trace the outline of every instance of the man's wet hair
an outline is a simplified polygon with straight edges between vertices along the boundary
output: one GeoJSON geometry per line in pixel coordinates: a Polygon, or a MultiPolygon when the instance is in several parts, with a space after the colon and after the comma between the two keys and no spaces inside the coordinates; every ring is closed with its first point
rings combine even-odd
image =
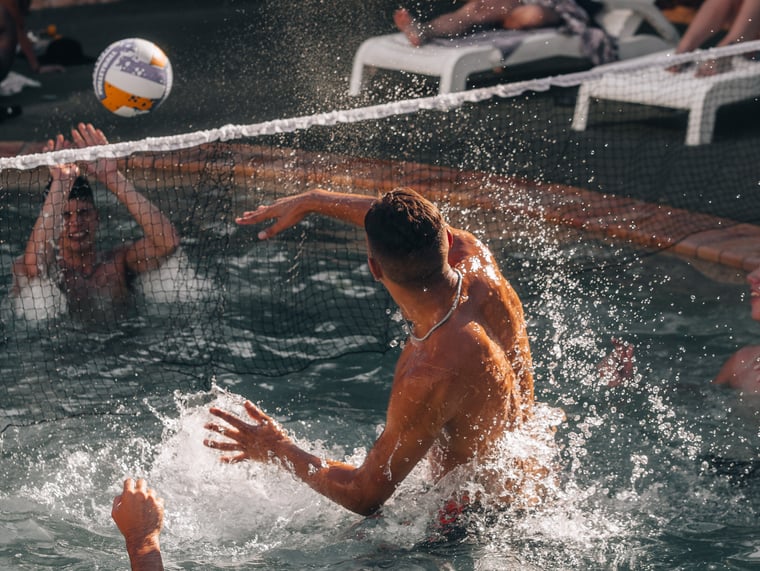
{"type": "Polygon", "coordinates": [[[385,274],[392,280],[401,284],[422,284],[431,276],[441,270],[445,261],[446,223],[434,204],[412,189],[400,188],[389,192],[374,202],[365,216],[364,223],[371,256],[379,261],[385,274]]]}
{"type": "Polygon", "coordinates": [[[94,196],[88,180],[85,176],[80,175],[75,179],[69,192],[68,199],[71,200],[77,200],[88,201],[94,203],[94,196]]]}

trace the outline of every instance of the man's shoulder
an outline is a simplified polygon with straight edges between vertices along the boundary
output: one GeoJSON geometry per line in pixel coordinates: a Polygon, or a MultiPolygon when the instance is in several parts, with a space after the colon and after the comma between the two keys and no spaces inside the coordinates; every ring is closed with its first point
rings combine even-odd
{"type": "Polygon", "coordinates": [[[484,333],[484,328],[474,320],[468,317],[460,317],[455,315],[451,322],[437,332],[435,336],[418,345],[422,345],[413,359],[422,366],[435,370],[440,370],[442,374],[456,375],[461,369],[466,368],[469,362],[477,358],[485,350],[482,337],[484,333]]]}
{"type": "Polygon", "coordinates": [[[746,371],[753,368],[760,363],[760,345],[750,345],[741,348],[731,355],[723,365],[714,380],[715,383],[722,384],[726,383],[733,384],[746,371]]]}
{"type": "Polygon", "coordinates": [[[444,378],[454,375],[457,370],[455,352],[451,347],[462,346],[448,341],[445,332],[439,331],[436,336],[421,342],[409,340],[407,346],[397,364],[396,376],[399,381],[410,379],[418,384],[433,379],[439,381],[444,378]]]}
{"type": "Polygon", "coordinates": [[[732,355],[731,359],[735,361],[737,365],[742,364],[746,364],[755,365],[760,357],[760,345],[749,345],[739,349],[732,355]]]}
{"type": "Polygon", "coordinates": [[[482,241],[469,231],[460,229],[451,230],[454,238],[449,251],[449,263],[453,266],[460,266],[469,259],[477,260],[477,264],[471,267],[482,266],[484,263],[488,265],[494,262],[492,253],[486,245],[482,241]]]}

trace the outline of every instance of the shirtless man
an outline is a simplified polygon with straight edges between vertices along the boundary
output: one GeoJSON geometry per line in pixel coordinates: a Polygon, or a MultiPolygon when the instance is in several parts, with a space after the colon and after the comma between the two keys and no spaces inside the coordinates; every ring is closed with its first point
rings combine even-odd
{"type": "Polygon", "coordinates": [[[353,512],[367,516],[378,510],[419,462],[427,456],[435,482],[459,466],[469,464],[476,481],[486,487],[489,498],[507,501],[517,498],[527,481],[546,477],[549,469],[526,460],[520,482],[478,472],[478,463],[494,457],[500,440],[509,431],[516,431],[534,415],[533,371],[529,341],[520,300],[500,271],[490,251],[470,233],[447,226],[436,206],[410,189],[397,189],[380,198],[316,190],[285,198],[242,215],[236,222],[245,226],[272,219],[276,222],[258,234],[260,239],[269,239],[313,212],[365,227],[370,272],[387,288],[412,330],[396,365],[384,429],[361,466],[323,459],[298,447],[274,420],[252,403],[245,402],[246,420],[214,407],[209,411],[224,422],[210,421],[205,428],[224,437],[204,440],[205,445],[223,452],[222,461],[276,462],[316,491],[353,512]]]}
{"type": "MultiPolygon", "coordinates": [[[[159,267],[179,246],[179,236],[169,219],[128,181],[119,170],[116,159],[101,159],[85,165],[86,171],[107,187],[126,208],[143,230],[144,236],[133,243],[128,243],[104,254],[96,249],[96,236],[99,219],[88,180],[80,174],[76,164],[61,164],[50,167],[50,188],[23,254],[13,264],[14,281],[10,295],[15,296],[35,278],[52,278],[65,296],[69,312],[83,319],[100,320],[122,316],[131,303],[131,284],[137,275],[159,267]]],[[[108,143],[105,135],[90,124],[80,124],[72,132],[72,141],[66,141],[62,135],[47,143],[46,150],[51,151],[75,146],[81,148],[108,143]]]]}

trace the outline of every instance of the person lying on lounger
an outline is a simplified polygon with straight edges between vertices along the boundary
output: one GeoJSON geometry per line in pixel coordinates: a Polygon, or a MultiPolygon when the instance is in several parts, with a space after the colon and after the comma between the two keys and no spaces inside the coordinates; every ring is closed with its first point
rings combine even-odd
{"type": "Polygon", "coordinates": [[[574,0],[467,0],[462,7],[452,12],[444,14],[427,22],[421,22],[413,18],[408,9],[400,8],[394,12],[394,23],[399,30],[404,33],[412,45],[420,46],[434,38],[449,38],[465,35],[482,26],[518,30],[552,27],[564,28],[570,33],[580,34],[583,39],[584,52],[591,60],[594,65],[614,60],[616,56],[614,42],[602,29],[591,27],[588,13],[574,0]]]}
{"type": "MultiPolygon", "coordinates": [[[[142,228],[143,237],[105,252],[98,251],[96,239],[99,217],[90,183],[75,164],[57,164],[49,167],[50,181],[48,192],[23,254],[13,262],[13,281],[11,297],[17,296],[36,279],[50,279],[62,294],[69,313],[86,320],[102,320],[120,317],[131,304],[131,287],[136,275],[158,268],[179,247],[179,236],[171,221],[134,186],[119,170],[116,159],[100,159],[83,164],[85,171],[108,188],[142,228]]],[[[46,151],[75,147],[81,148],[109,143],[104,134],[90,124],[79,124],[78,128],[72,130],[72,141],[66,141],[62,134],[47,143],[46,151]]]]}
{"type": "MultiPolygon", "coordinates": [[[[727,29],[723,38],[717,43],[716,47],[725,46],[740,42],[760,39],[760,0],[705,0],[684,34],[676,49],[676,53],[687,53],[700,48],[704,42],[713,37],[723,29],[727,29]]],[[[728,71],[732,68],[731,58],[725,57],[701,62],[696,69],[696,76],[709,76],[728,71]]],[[[679,72],[688,69],[689,63],[668,68],[672,71],[679,72]]]]}
{"type": "Polygon", "coordinates": [[[0,81],[6,77],[14,61],[18,48],[27,60],[30,69],[36,73],[46,73],[63,71],[63,67],[59,65],[41,65],[37,57],[32,43],[27,34],[25,19],[30,7],[30,0],[0,0],[0,81]]]}
{"type": "MultiPolygon", "coordinates": [[[[725,385],[746,393],[760,393],[760,345],[749,345],[738,350],[725,362],[712,382],[718,385],[725,385]]],[[[602,381],[612,387],[622,384],[632,379],[635,373],[635,363],[634,348],[632,344],[615,339],[613,339],[613,349],[605,359],[600,363],[598,368],[602,381]]],[[[748,274],[747,281],[750,287],[750,303],[752,319],[760,322],[760,267],[748,274]]]]}
{"type": "MultiPolygon", "coordinates": [[[[61,65],[53,64],[42,65],[38,59],[31,41],[27,35],[25,19],[30,7],[30,0],[0,0],[0,81],[4,80],[10,72],[15,60],[18,50],[25,57],[32,72],[37,73],[46,73],[59,72],[65,70],[61,65]]],[[[0,122],[7,118],[13,117],[20,114],[20,107],[14,106],[0,105],[0,122]]]]}

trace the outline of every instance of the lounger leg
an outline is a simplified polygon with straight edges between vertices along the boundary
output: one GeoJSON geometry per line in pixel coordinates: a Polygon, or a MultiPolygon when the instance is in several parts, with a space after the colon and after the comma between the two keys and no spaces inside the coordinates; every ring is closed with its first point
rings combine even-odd
{"type": "Polygon", "coordinates": [[[362,88],[364,68],[363,60],[357,57],[354,61],[350,80],[349,95],[354,96],[360,95],[362,88]]]}
{"type": "Polygon", "coordinates": [[[453,68],[444,70],[440,78],[439,89],[439,93],[443,94],[463,91],[466,89],[467,75],[457,70],[456,65],[453,68]]]}
{"type": "Polygon", "coordinates": [[[689,114],[685,144],[692,146],[710,143],[713,135],[718,107],[716,99],[712,98],[708,92],[700,102],[692,108],[689,114]]]}
{"type": "Polygon", "coordinates": [[[573,130],[580,131],[584,131],[587,126],[588,116],[590,104],[590,100],[589,89],[587,85],[582,84],[578,92],[572,125],[573,130]]]}

